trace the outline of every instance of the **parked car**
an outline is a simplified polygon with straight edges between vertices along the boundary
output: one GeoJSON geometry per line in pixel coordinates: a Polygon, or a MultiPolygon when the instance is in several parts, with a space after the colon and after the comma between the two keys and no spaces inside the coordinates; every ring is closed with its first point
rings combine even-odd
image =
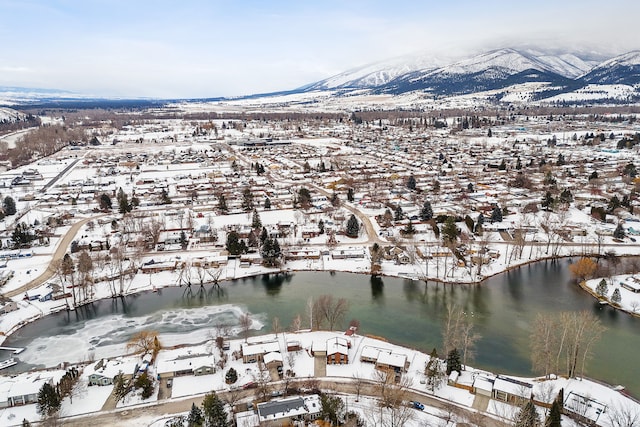
{"type": "Polygon", "coordinates": [[[417,401],[411,401],[410,403],[414,409],[423,410],[424,410],[424,405],[421,403],[417,401]]]}

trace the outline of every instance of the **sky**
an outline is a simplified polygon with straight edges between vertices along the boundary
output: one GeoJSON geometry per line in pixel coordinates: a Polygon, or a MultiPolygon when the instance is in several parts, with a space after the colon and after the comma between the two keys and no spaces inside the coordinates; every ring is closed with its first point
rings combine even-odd
{"type": "Polygon", "coordinates": [[[195,98],[243,95],[293,89],[366,64],[406,55],[455,59],[502,47],[531,46],[611,56],[640,48],[636,27],[640,4],[637,0],[538,0],[534,1],[472,0],[395,0],[391,1],[337,0],[179,0],[0,0],[0,86],[11,86],[58,89],[99,96],[174,98],[195,98]]]}

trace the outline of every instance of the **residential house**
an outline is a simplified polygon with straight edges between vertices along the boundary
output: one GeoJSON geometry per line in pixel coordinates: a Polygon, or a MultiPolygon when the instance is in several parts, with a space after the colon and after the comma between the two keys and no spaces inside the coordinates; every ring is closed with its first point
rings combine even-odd
{"type": "Polygon", "coordinates": [[[260,423],[260,426],[272,426],[274,422],[278,425],[290,425],[295,421],[311,421],[317,419],[321,410],[321,405],[319,395],[315,395],[291,397],[284,399],[261,403],[257,404],[257,410],[260,423]]]}

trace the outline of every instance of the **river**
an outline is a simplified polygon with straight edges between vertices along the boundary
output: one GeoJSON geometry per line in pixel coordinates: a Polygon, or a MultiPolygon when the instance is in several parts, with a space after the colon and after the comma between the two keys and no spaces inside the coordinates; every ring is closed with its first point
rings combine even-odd
{"type": "Polygon", "coordinates": [[[263,276],[221,283],[220,289],[209,286],[205,292],[185,295],[185,288],[166,288],[157,293],[149,292],[118,299],[100,301],[72,312],[62,312],[27,325],[9,338],[4,345],[28,348],[17,357],[23,362],[12,369],[24,369],[34,365],[52,366],[63,360],[81,360],[91,357],[108,357],[120,353],[131,334],[144,328],[160,331],[164,345],[182,341],[201,342],[210,337],[216,325],[238,325],[238,318],[245,310],[253,314],[255,334],[271,332],[272,318],[277,316],[283,329],[287,328],[296,314],[303,315],[303,328],[308,326],[305,308],[309,298],[325,294],[347,299],[351,306],[342,327],[346,327],[350,319],[360,320],[360,333],[380,336],[396,343],[428,352],[441,344],[440,330],[447,303],[458,303],[476,322],[476,329],[482,336],[477,345],[476,357],[472,365],[495,372],[527,376],[532,375],[529,354],[529,338],[531,324],[537,313],[588,310],[597,314],[608,329],[594,348],[594,357],[588,364],[586,375],[615,385],[622,384],[634,395],[640,396],[640,376],[632,374],[640,348],[640,320],[608,307],[600,307],[594,299],[571,282],[567,266],[570,259],[534,263],[488,279],[481,286],[447,285],[392,278],[373,279],[365,275],[323,272],[297,272],[288,277],[263,276]]]}

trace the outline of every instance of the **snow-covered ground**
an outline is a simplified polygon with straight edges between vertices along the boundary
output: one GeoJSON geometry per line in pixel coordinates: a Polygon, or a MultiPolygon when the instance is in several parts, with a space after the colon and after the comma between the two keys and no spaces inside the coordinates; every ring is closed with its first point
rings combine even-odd
{"type": "MultiPolygon", "coordinates": [[[[376,384],[375,365],[361,361],[362,353],[374,350],[407,358],[408,368],[405,377],[411,379],[407,391],[425,396],[423,402],[427,403],[424,411],[412,410],[412,416],[405,426],[420,426],[426,422],[438,426],[447,414],[428,405],[429,396],[449,401],[462,408],[471,408],[477,396],[465,389],[443,383],[432,392],[426,381],[424,372],[429,355],[376,339],[357,335],[349,336],[336,332],[309,332],[301,331],[250,337],[248,344],[275,342],[283,355],[284,371],[293,370],[295,378],[306,379],[316,376],[311,348],[332,348],[333,343],[344,340],[348,343],[349,364],[326,365],[326,376],[335,384],[333,392],[340,393],[340,384],[358,378],[372,384],[376,384]],[[298,342],[302,350],[287,351],[287,343],[298,342]]],[[[144,400],[134,393],[118,403],[117,408],[134,409],[142,404],[201,395],[211,391],[224,392],[260,380],[260,369],[256,363],[246,363],[234,357],[245,343],[242,339],[230,340],[229,349],[223,351],[216,347],[215,340],[211,339],[200,345],[161,350],[148,372],[154,378],[175,361],[184,365],[199,366],[205,364],[213,367],[214,373],[207,375],[186,375],[173,378],[173,386],[166,391],[171,394],[158,401],[158,385],[151,398],[144,400]],[[231,367],[238,372],[238,381],[232,385],[225,384],[225,374],[231,367]]],[[[552,379],[512,378],[532,385],[537,400],[550,402],[563,388],[566,406],[574,405],[571,399],[576,396],[587,397],[593,405],[601,405],[607,408],[602,414],[590,413],[588,408],[569,407],[588,417],[597,419],[597,426],[615,427],[610,418],[624,409],[640,414],[640,404],[610,387],[584,379],[552,379]]],[[[73,395],[73,404],[68,397],[64,399],[60,415],[64,417],[101,411],[114,386],[88,386],[88,377],[93,371],[94,362],[85,367],[80,377],[79,385],[73,395]]],[[[52,378],[57,381],[64,372],[59,370],[27,373],[12,377],[0,377],[0,392],[3,396],[10,395],[12,388],[23,382],[32,382],[34,378],[52,378]]],[[[0,410],[0,425],[20,425],[24,417],[32,422],[40,419],[34,404],[0,410]]],[[[349,409],[356,410],[366,419],[378,413],[375,399],[362,397],[356,402],[356,396],[345,396],[349,409]]],[[[492,399],[486,411],[501,419],[511,419],[518,408],[492,399]]],[[[472,385],[477,376],[495,380],[496,376],[491,373],[467,367],[458,380],[462,386],[472,385]]],[[[117,357],[122,366],[141,364],[140,356],[117,357]]],[[[453,416],[453,422],[464,422],[464,416],[453,416]]],[[[541,417],[545,415],[545,408],[538,407],[541,417]]],[[[152,425],[153,420],[145,419],[143,425],[152,425]]],[[[277,390],[282,384],[276,382],[272,387],[277,390]]]]}

